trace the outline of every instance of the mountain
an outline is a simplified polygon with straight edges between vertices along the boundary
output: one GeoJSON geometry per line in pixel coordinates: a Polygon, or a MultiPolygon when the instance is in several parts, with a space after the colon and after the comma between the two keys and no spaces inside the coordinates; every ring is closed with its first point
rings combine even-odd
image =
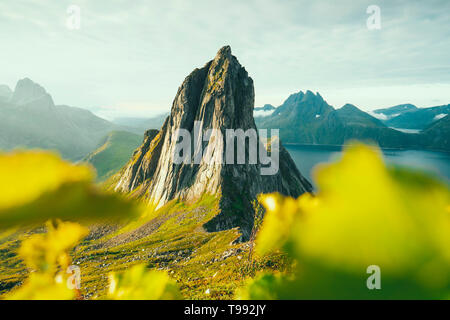
{"type": "Polygon", "coordinates": [[[273,105],[269,104],[266,104],[262,107],[256,107],[255,106],[254,111],[272,111],[276,109],[273,105]]]}
{"type": "Polygon", "coordinates": [[[255,118],[258,117],[264,117],[272,114],[275,109],[276,109],[273,105],[267,104],[266,104],[262,107],[255,107],[253,111],[253,114],[255,118]]]}
{"type": "Polygon", "coordinates": [[[354,125],[356,126],[360,125],[370,127],[384,127],[383,123],[378,119],[361,110],[355,106],[351,104],[345,104],[342,108],[335,110],[335,112],[339,119],[348,126],[354,125]]]}
{"type": "Polygon", "coordinates": [[[415,105],[409,104],[400,104],[402,105],[397,105],[392,107],[374,110],[373,113],[379,115],[380,115],[380,119],[382,119],[386,120],[397,116],[410,111],[414,111],[418,109],[415,105]]]}
{"type": "Polygon", "coordinates": [[[424,129],[434,122],[444,117],[450,113],[450,104],[446,105],[438,106],[426,108],[419,108],[411,109],[393,117],[391,117],[384,121],[385,124],[390,127],[406,129],[415,129],[420,130],[424,129]]]}
{"type": "Polygon", "coordinates": [[[24,105],[28,104],[32,102],[40,101],[47,102],[51,101],[52,104],[53,102],[51,97],[46,91],[43,87],[29,79],[30,78],[26,78],[19,81],[18,82],[13,93],[12,97],[10,101],[12,104],[19,105],[24,105]]]}
{"type": "Polygon", "coordinates": [[[320,94],[309,91],[305,93],[301,91],[292,95],[268,117],[255,119],[259,128],[280,128],[280,137],[284,142],[306,144],[341,145],[355,139],[371,143],[376,143],[381,146],[388,148],[419,147],[420,145],[413,135],[408,134],[389,128],[378,119],[350,104],[345,105],[339,109],[335,109],[326,102],[320,94]]]}
{"type": "Polygon", "coordinates": [[[142,136],[124,131],[113,131],[107,135],[102,143],[98,148],[83,159],[83,161],[91,163],[95,168],[97,172],[97,181],[103,181],[113,174],[120,170],[125,165],[132,155],[134,150],[141,145],[142,140],[142,136]]]}
{"type": "Polygon", "coordinates": [[[0,101],[0,149],[9,150],[16,148],[35,148],[56,150],[65,158],[72,160],[79,160],[96,148],[101,140],[110,132],[120,127],[96,116],[89,111],[79,108],[60,105],[55,105],[51,96],[43,87],[26,78],[17,82],[15,90],[7,101],[0,101]]]}
{"type": "Polygon", "coordinates": [[[427,144],[432,146],[437,149],[446,150],[450,150],[450,115],[446,115],[446,116],[436,121],[423,130],[423,135],[425,138],[427,144]]]}
{"type": "Polygon", "coordinates": [[[12,90],[7,86],[5,85],[0,85],[0,102],[9,101],[11,98],[13,94],[12,90]]]}
{"type": "Polygon", "coordinates": [[[291,143],[298,141],[304,141],[304,143],[314,143],[317,135],[317,131],[324,120],[334,109],[324,101],[320,94],[316,95],[310,91],[303,93],[303,91],[290,95],[286,101],[280,106],[269,116],[255,119],[259,128],[280,128],[280,136],[282,141],[291,143]]]}
{"type": "MultiPolygon", "coordinates": [[[[186,138],[195,139],[195,124],[202,131],[213,128],[220,130],[221,134],[201,143],[202,150],[212,148],[212,159],[218,160],[224,158],[227,147],[232,147],[232,142],[225,138],[225,129],[254,130],[260,153],[264,149],[263,140],[257,133],[253,116],[254,100],[254,90],[253,81],[246,71],[232,54],[229,45],[219,50],[215,58],[200,69],[196,69],[187,77],[179,88],[174,100],[170,114],[159,133],[146,136],[142,145],[135,153],[130,161],[112,181],[116,181],[114,190],[127,193],[132,192],[134,196],[144,198],[158,208],[174,198],[190,202],[198,200],[205,194],[211,194],[219,197],[220,213],[205,225],[206,230],[215,231],[240,227],[244,239],[248,239],[253,225],[253,211],[252,202],[258,194],[278,191],[286,195],[296,197],[312,190],[311,184],[301,175],[287,151],[280,145],[279,170],[272,175],[261,175],[263,165],[258,158],[256,164],[251,164],[247,157],[244,164],[233,164],[208,161],[195,162],[199,149],[185,155],[185,160],[181,163],[173,161],[176,150],[176,131],[181,128],[186,130],[187,134],[186,138]]],[[[250,145],[245,144],[245,154],[249,157],[250,145]]],[[[271,148],[275,148],[275,140],[271,140],[271,148]]]]}

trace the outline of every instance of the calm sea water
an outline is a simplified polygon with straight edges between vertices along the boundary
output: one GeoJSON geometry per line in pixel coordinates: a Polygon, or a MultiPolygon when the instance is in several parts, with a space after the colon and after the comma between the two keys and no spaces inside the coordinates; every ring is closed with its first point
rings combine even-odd
{"type": "MultiPolygon", "coordinates": [[[[392,150],[383,150],[383,155],[387,164],[393,164],[417,169],[428,172],[437,176],[448,183],[450,183],[450,153],[415,150],[392,150]]],[[[289,145],[285,145],[298,168],[305,177],[314,184],[314,182],[311,178],[313,168],[320,163],[325,163],[339,159],[342,152],[342,148],[333,146],[289,145]]]]}

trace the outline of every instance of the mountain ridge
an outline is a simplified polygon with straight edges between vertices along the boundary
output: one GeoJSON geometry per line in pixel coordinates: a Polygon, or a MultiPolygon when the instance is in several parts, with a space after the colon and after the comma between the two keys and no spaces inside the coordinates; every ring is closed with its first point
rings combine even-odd
{"type": "Polygon", "coordinates": [[[9,99],[5,101],[0,101],[0,149],[7,150],[18,148],[38,148],[58,151],[63,157],[74,161],[82,159],[87,154],[96,148],[101,139],[110,132],[120,127],[96,116],[91,112],[85,109],[60,105],[55,105],[51,96],[43,87],[29,79],[29,77],[18,81],[16,88],[9,99]]]}
{"type": "MultiPolygon", "coordinates": [[[[312,190],[312,186],[299,172],[287,151],[280,145],[280,160],[278,173],[272,176],[264,176],[260,174],[261,163],[251,164],[247,161],[243,164],[196,163],[192,161],[187,163],[175,164],[172,158],[175,153],[175,142],[172,137],[175,131],[180,128],[188,130],[191,137],[194,136],[194,127],[198,120],[201,124],[201,130],[215,128],[223,132],[227,129],[257,130],[253,117],[254,99],[253,81],[245,69],[232,54],[229,45],[221,48],[214,59],[189,74],[179,88],[172,105],[171,113],[158,134],[153,137],[146,137],[142,146],[136,152],[116,180],[115,190],[128,193],[144,198],[158,207],[173,199],[180,199],[184,201],[193,201],[200,198],[205,194],[220,195],[220,213],[204,226],[211,231],[216,231],[240,227],[244,238],[248,239],[253,223],[253,211],[252,202],[258,194],[278,191],[284,194],[296,197],[312,190]]],[[[224,133],[222,138],[202,142],[203,151],[211,144],[213,149],[212,158],[217,159],[224,155],[227,144],[224,133]]],[[[187,157],[192,160],[196,157],[196,153],[187,157]]],[[[258,136],[258,143],[261,148],[261,141],[258,136]]],[[[246,156],[250,151],[246,146],[246,156]]]]}
{"type": "MultiPolygon", "coordinates": [[[[346,104],[337,110],[327,103],[319,93],[315,94],[309,90],[305,93],[302,91],[292,94],[268,116],[255,118],[258,128],[280,128],[281,139],[287,143],[330,145],[343,145],[353,140],[358,140],[369,143],[374,143],[384,148],[409,148],[443,150],[435,144],[430,144],[430,132],[427,137],[413,133],[407,133],[391,127],[387,121],[375,117],[351,104],[346,104]]],[[[410,104],[396,106],[391,108],[379,109],[378,113],[394,114],[403,109],[403,114],[418,112],[425,109],[420,109],[410,104]]]]}

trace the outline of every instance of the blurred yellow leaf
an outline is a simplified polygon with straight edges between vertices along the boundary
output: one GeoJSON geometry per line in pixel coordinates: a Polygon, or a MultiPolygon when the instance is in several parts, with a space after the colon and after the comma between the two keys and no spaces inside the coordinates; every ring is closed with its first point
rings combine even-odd
{"type": "Polygon", "coordinates": [[[121,274],[111,274],[108,295],[107,299],[126,300],[170,300],[181,299],[181,295],[175,281],[171,280],[169,276],[164,272],[153,270],[146,270],[145,265],[137,265],[121,274]]]}
{"type": "Polygon", "coordinates": [[[248,281],[247,286],[243,288],[238,289],[236,293],[236,300],[274,300],[278,299],[277,292],[276,288],[283,285],[284,276],[280,274],[263,273],[256,276],[254,280],[248,281]]]}
{"type": "Polygon", "coordinates": [[[88,234],[88,229],[75,223],[67,222],[59,222],[55,227],[50,221],[47,225],[47,233],[41,234],[35,234],[24,240],[19,250],[19,254],[24,260],[27,266],[32,269],[42,272],[49,272],[52,274],[56,272],[56,268],[59,267],[65,270],[70,259],[68,254],[71,249],[76,246],[81,239],[88,234]]]}
{"type": "Polygon", "coordinates": [[[281,247],[297,262],[296,279],[281,283],[272,281],[266,286],[269,278],[256,279],[246,287],[248,297],[264,297],[263,289],[268,290],[267,295],[283,299],[303,299],[328,298],[333,299],[394,298],[444,298],[450,295],[450,216],[449,212],[450,194],[448,186],[422,173],[399,168],[386,168],[379,150],[361,145],[353,145],[344,151],[342,159],[337,163],[319,166],[315,175],[319,191],[316,196],[302,195],[297,201],[277,195],[262,196],[260,200],[267,210],[262,227],[257,237],[257,252],[263,253],[281,247]],[[382,290],[369,290],[365,283],[368,277],[367,268],[374,265],[381,269],[382,290]]]}
{"type": "Polygon", "coordinates": [[[21,287],[12,291],[6,298],[9,299],[21,299],[28,300],[32,299],[47,300],[62,300],[75,298],[76,293],[73,289],[68,287],[67,282],[66,268],[70,265],[70,251],[82,238],[88,234],[88,230],[76,223],[58,221],[53,224],[49,222],[47,224],[47,233],[32,235],[23,241],[19,250],[19,254],[24,260],[31,272],[29,277],[21,287]]]}
{"type": "Polygon", "coordinates": [[[0,175],[2,178],[0,184],[0,193],[3,195],[0,198],[0,210],[4,210],[25,204],[37,199],[45,193],[55,191],[64,184],[91,181],[93,174],[89,167],[85,166],[77,166],[61,160],[57,155],[50,153],[34,151],[28,152],[19,152],[0,155],[0,175]]]}
{"type": "Polygon", "coordinates": [[[0,229],[15,226],[31,225],[44,222],[50,219],[57,218],[65,220],[90,221],[104,218],[106,219],[117,218],[121,219],[136,216],[140,210],[135,204],[117,195],[104,193],[93,184],[93,172],[89,166],[72,164],[61,159],[56,155],[48,152],[34,151],[0,154],[0,195],[0,229]]]}
{"type": "Polygon", "coordinates": [[[65,281],[57,281],[54,276],[47,273],[32,273],[23,286],[15,290],[5,298],[8,300],[70,300],[76,298],[76,293],[66,285],[65,281]]]}
{"type": "Polygon", "coordinates": [[[290,229],[292,227],[295,216],[298,214],[298,204],[295,199],[281,196],[280,194],[274,193],[275,194],[262,195],[259,197],[259,201],[266,209],[266,214],[263,221],[261,229],[258,233],[256,240],[256,254],[263,255],[269,252],[277,249],[281,249],[291,232],[290,229]]]}
{"type": "Polygon", "coordinates": [[[442,257],[448,254],[449,246],[441,247],[436,243],[445,243],[444,239],[435,240],[437,231],[446,225],[449,235],[448,222],[449,215],[444,212],[450,198],[448,190],[445,186],[430,179],[421,178],[421,184],[417,185],[406,179],[401,179],[385,167],[380,152],[373,148],[357,145],[347,149],[338,163],[319,167],[316,172],[316,179],[319,186],[318,205],[314,207],[301,207],[304,219],[299,219],[293,238],[301,255],[319,259],[330,265],[355,271],[372,264],[380,265],[385,272],[404,272],[408,269],[417,267],[427,255],[442,257]]]}

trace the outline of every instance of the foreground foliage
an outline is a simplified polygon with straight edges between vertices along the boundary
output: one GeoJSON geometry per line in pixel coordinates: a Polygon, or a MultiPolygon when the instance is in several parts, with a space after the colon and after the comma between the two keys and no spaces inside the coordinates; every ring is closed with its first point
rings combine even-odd
{"type": "Polygon", "coordinates": [[[22,242],[19,253],[25,262],[27,266],[32,272],[24,285],[11,293],[8,297],[10,299],[28,300],[33,299],[71,299],[75,298],[77,294],[76,287],[68,285],[68,275],[66,271],[71,262],[68,252],[88,233],[87,229],[75,223],[65,222],[57,222],[55,225],[51,223],[47,223],[47,233],[41,234],[34,234],[22,242]]]}
{"type": "MultiPolygon", "coordinates": [[[[0,190],[4,196],[0,200],[0,227],[4,228],[16,225],[30,225],[41,222],[45,219],[59,217],[90,221],[107,217],[109,219],[125,213],[128,218],[134,217],[137,209],[136,205],[115,195],[106,194],[96,188],[92,183],[93,175],[90,167],[69,164],[53,154],[41,152],[22,152],[0,156],[0,173],[3,177],[0,186],[0,190]]],[[[55,220],[46,222],[46,232],[32,234],[22,241],[18,254],[25,264],[30,273],[24,284],[10,293],[6,299],[68,299],[81,298],[77,281],[72,272],[72,260],[69,252],[89,233],[88,229],[77,223],[55,220]]],[[[120,275],[111,273],[108,299],[174,299],[179,297],[178,289],[165,273],[156,271],[146,271],[143,266],[137,266],[120,275]]]]}
{"type": "Polygon", "coordinates": [[[44,223],[49,219],[57,218],[65,220],[90,221],[98,221],[99,219],[118,220],[135,216],[140,212],[136,204],[126,200],[118,195],[104,193],[93,184],[94,173],[91,167],[84,165],[75,165],[62,160],[59,156],[47,152],[37,151],[29,151],[27,152],[16,152],[0,155],[0,195],[0,230],[14,226],[30,226],[44,223]]]}
{"type": "Polygon", "coordinates": [[[357,145],[347,149],[339,163],[321,166],[315,173],[319,189],[317,196],[306,194],[297,199],[285,198],[277,194],[265,195],[260,199],[267,211],[261,230],[256,240],[256,253],[263,255],[273,250],[283,250],[297,263],[295,275],[263,274],[249,282],[245,289],[241,290],[238,296],[245,299],[406,299],[426,298],[441,299],[450,298],[450,195],[448,186],[425,175],[398,168],[386,169],[379,151],[362,145],[357,145]],[[372,265],[380,268],[381,289],[369,290],[366,281],[371,275],[372,265]]]}
{"type": "Polygon", "coordinates": [[[239,232],[235,229],[209,233],[202,226],[218,213],[217,197],[206,195],[196,203],[171,202],[157,211],[139,205],[114,194],[105,193],[94,186],[92,170],[87,166],[70,164],[51,154],[39,152],[21,152],[0,156],[0,173],[5,177],[0,182],[0,190],[5,196],[0,199],[0,292],[7,299],[200,299],[363,299],[450,298],[450,194],[448,186],[423,174],[399,168],[386,168],[378,150],[357,144],[346,150],[338,163],[318,167],[315,178],[320,191],[315,195],[306,194],[295,200],[278,194],[261,195],[259,201],[267,210],[259,229],[262,212],[257,204],[255,243],[238,243],[239,232]],[[378,267],[381,289],[369,290],[372,273],[378,267]],[[74,265],[81,271],[81,285],[77,287],[72,269],[74,265]]]}

